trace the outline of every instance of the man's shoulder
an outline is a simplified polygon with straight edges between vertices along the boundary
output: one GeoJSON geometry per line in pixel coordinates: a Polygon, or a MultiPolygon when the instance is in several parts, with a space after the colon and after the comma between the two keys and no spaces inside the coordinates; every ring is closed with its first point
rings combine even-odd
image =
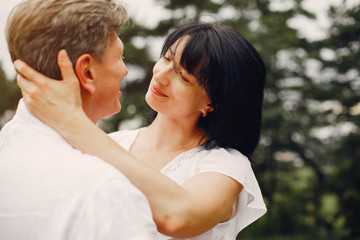
{"type": "Polygon", "coordinates": [[[13,120],[1,130],[1,148],[0,152],[3,161],[16,168],[21,169],[24,167],[24,175],[31,178],[32,174],[25,170],[25,168],[30,169],[34,172],[41,174],[47,178],[49,182],[57,182],[66,181],[63,179],[69,179],[74,187],[78,185],[84,189],[88,186],[90,187],[95,185],[99,182],[103,182],[109,179],[116,179],[120,183],[127,183],[128,181],[122,173],[109,164],[95,156],[86,154],[74,148],[55,132],[47,131],[48,129],[28,124],[23,124],[13,120]],[[64,180],[58,181],[60,179],[64,180]]]}

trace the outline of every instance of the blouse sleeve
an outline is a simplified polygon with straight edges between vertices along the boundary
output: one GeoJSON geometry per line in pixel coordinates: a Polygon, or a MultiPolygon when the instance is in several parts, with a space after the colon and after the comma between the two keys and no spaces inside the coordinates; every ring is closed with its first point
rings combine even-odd
{"type": "Polygon", "coordinates": [[[235,149],[229,149],[219,148],[217,149],[213,149],[206,157],[198,159],[197,170],[198,173],[207,172],[215,172],[223,174],[232,178],[244,186],[233,208],[233,217],[229,220],[234,222],[234,229],[237,233],[266,213],[267,209],[264,203],[260,188],[250,164],[250,160],[235,149]]]}

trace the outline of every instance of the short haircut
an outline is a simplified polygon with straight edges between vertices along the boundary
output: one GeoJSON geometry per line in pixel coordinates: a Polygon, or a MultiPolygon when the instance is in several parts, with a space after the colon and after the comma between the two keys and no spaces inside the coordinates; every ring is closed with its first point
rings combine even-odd
{"type": "Polygon", "coordinates": [[[180,63],[189,73],[195,75],[200,85],[204,87],[210,99],[214,111],[208,113],[206,117],[200,117],[198,124],[203,128],[208,139],[205,145],[207,148],[220,147],[236,149],[249,158],[250,158],[260,139],[261,127],[262,107],[266,74],[265,66],[259,54],[252,45],[239,34],[228,27],[216,24],[198,23],[192,23],[181,27],[170,34],[165,41],[161,54],[162,58],[171,46],[178,40],[186,36],[190,36],[182,53],[180,63]]]}
{"type": "Polygon", "coordinates": [[[54,79],[61,79],[61,75],[57,63],[57,55],[59,50],[66,49],[74,65],[79,56],[86,53],[91,55],[96,59],[101,61],[112,35],[119,34],[122,26],[126,19],[127,15],[126,9],[115,0],[27,0],[18,4],[11,12],[7,21],[6,32],[6,36],[8,47],[12,60],[21,59],[38,71],[54,79]]]}

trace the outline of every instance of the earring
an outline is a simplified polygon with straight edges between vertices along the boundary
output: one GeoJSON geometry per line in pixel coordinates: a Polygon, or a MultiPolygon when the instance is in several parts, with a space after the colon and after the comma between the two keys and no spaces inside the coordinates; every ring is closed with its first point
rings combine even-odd
{"type": "Polygon", "coordinates": [[[207,116],[207,112],[202,112],[202,116],[203,118],[207,116]]]}

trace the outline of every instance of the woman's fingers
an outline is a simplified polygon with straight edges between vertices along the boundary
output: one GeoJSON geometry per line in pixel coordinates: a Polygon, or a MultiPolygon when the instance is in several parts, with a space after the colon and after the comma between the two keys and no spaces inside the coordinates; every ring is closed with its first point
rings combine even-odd
{"type": "Polygon", "coordinates": [[[17,74],[17,85],[20,87],[22,94],[25,99],[34,98],[35,98],[38,93],[38,90],[33,82],[29,81],[21,75],[19,74],[17,74]]]}
{"type": "Polygon", "coordinates": [[[14,66],[17,72],[23,76],[25,81],[28,80],[36,83],[42,85],[43,82],[48,80],[48,78],[44,75],[38,72],[32,68],[27,64],[23,61],[19,59],[18,59],[14,62],[14,66]]]}
{"type": "Polygon", "coordinates": [[[74,81],[78,82],[75,74],[73,69],[73,65],[65,49],[63,49],[59,51],[58,56],[58,65],[60,69],[62,76],[63,80],[66,81],[74,81]]]}
{"type": "Polygon", "coordinates": [[[34,112],[36,108],[43,104],[43,101],[41,101],[41,95],[38,88],[36,86],[33,82],[29,81],[19,74],[17,76],[17,83],[18,85],[21,89],[22,96],[25,103],[28,108],[31,112],[34,112]],[[38,102],[36,103],[38,104],[34,104],[34,101],[38,102]]]}
{"type": "Polygon", "coordinates": [[[81,96],[80,91],[80,85],[74,72],[72,64],[66,52],[63,50],[58,53],[58,64],[60,68],[62,76],[65,80],[59,81],[49,78],[33,69],[23,61],[17,59],[14,63],[15,69],[18,71],[17,82],[21,89],[24,101],[28,109],[31,113],[42,121],[50,126],[62,128],[66,127],[71,116],[67,113],[72,113],[78,112],[83,113],[81,96]],[[64,120],[62,125],[60,119],[64,120]],[[62,118],[62,116],[67,116],[69,117],[62,118]]]}
{"type": "MultiPolygon", "coordinates": [[[[29,81],[33,82],[40,87],[49,80],[53,80],[52,79],[38,72],[32,68],[22,60],[18,59],[14,63],[15,68],[17,72],[23,76],[25,81],[29,81]]],[[[72,63],[69,58],[68,55],[64,49],[59,51],[58,56],[58,65],[60,69],[64,81],[70,82],[74,82],[78,83],[77,78],[74,72],[72,63]]]]}
{"type": "Polygon", "coordinates": [[[29,87],[30,83],[31,82],[27,81],[24,77],[23,78],[21,74],[17,74],[17,84],[23,92],[23,89],[27,89],[29,87]]]}

